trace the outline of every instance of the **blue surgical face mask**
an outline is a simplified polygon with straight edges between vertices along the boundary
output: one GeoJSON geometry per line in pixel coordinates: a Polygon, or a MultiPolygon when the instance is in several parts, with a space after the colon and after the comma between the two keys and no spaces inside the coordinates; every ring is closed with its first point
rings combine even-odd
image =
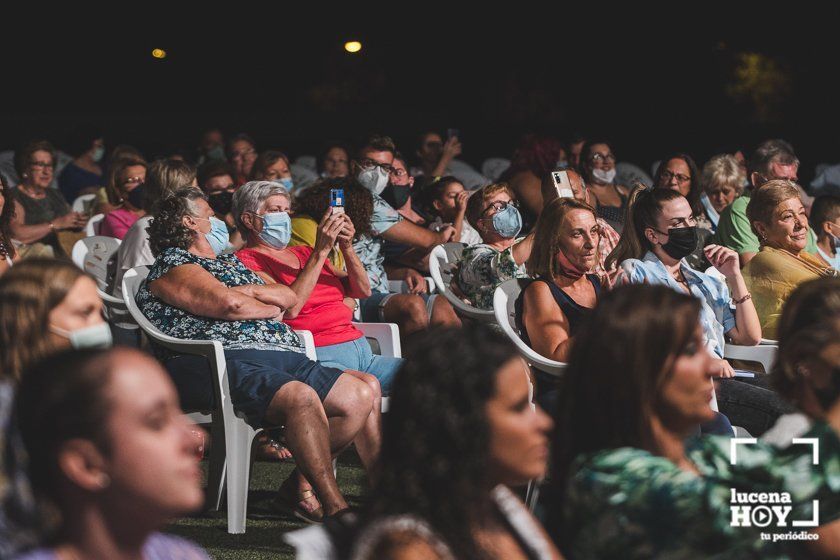
{"type": "Polygon", "coordinates": [[[57,334],[69,339],[72,348],[77,349],[85,349],[110,348],[113,343],[111,331],[107,323],[103,322],[95,325],[75,330],[69,331],[50,325],[50,329],[57,334]]]}
{"type": "Polygon", "coordinates": [[[273,247],[279,249],[284,249],[289,243],[291,236],[291,221],[288,212],[274,212],[265,214],[260,216],[263,220],[263,228],[259,235],[262,240],[273,247]]]}
{"type": "Polygon", "coordinates": [[[513,238],[522,230],[522,218],[517,208],[509,203],[505,208],[492,216],[492,224],[495,231],[501,236],[507,239],[513,238]]]}
{"type": "Polygon", "coordinates": [[[201,220],[206,220],[210,222],[211,226],[210,232],[204,234],[212,249],[215,255],[219,255],[229,246],[229,235],[227,227],[224,221],[220,220],[216,217],[212,217],[208,219],[194,217],[194,219],[201,220]]]}
{"type": "Polygon", "coordinates": [[[290,177],[288,178],[284,178],[276,179],[275,182],[282,184],[287,190],[291,192],[294,187],[293,179],[290,177]]]}

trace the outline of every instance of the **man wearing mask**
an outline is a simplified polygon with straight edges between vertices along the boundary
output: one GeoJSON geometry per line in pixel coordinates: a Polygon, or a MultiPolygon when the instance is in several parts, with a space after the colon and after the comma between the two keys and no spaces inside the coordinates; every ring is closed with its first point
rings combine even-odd
{"type": "MultiPolygon", "coordinates": [[[[759,251],[759,240],[753,231],[746,214],[746,209],[751,197],[749,189],[721,213],[717,230],[712,239],[712,243],[725,246],[739,253],[741,267],[745,266],[759,251]]],[[[749,162],[748,179],[753,190],[759,188],[770,180],[783,179],[796,182],[799,162],[790,143],[780,139],[771,139],[763,142],[758,146],[749,162]]],[[[812,254],[817,254],[816,234],[809,226],[805,251],[812,254]]]]}
{"type": "Polygon", "coordinates": [[[443,298],[421,293],[420,285],[412,287],[413,294],[393,294],[388,291],[388,276],[383,266],[384,258],[382,250],[384,241],[403,244],[428,252],[439,244],[449,242],[454,235],[455,229],[450,226],[439,232],[433,232],[404,219],[381,195],[385,189],[394,170],[393,164],[396,151],[393,141],[389,137],[374,135],[363,142],[351,165],[351,173],[373,195],[373,213],[371,219],[372,236],[362,235],[354,243],[354,247],[368,274],[373,295],[361,301],[361,317],[364,322],[391,322],[399,324],[402,335],[412,334],[429,326],[460,325],[460,321],[449,303],[443,298]]]}

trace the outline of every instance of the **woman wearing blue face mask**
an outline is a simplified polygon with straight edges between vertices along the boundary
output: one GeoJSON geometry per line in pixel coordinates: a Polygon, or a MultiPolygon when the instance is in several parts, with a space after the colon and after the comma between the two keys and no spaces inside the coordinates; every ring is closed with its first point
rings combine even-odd
{"type": "Polygon", "coordinates": [[[91,127],[81,127],[73,132],[72,136],[66,144],[65,149],[74,159],[65,166],[58,177],[58,188],[71,205],[78,196],[94,192],[104,185],[103,169],[101,165],[105,152],[105,147],[102,133],[91,127]]]}
{"type": "MultiPolygon", "coordinates": [[[[285,426],[286,447],[293,453],[298,467],[281,487],[278,505],[309,521],[318,521],[347,507],[332,472],[331,456],[353,442],[364,465],[373,465],[379,448],[381,395],[378,381],[373,376],[356,370],[333,368],[308,359],[300,339],[282,319],[286,310],[296,306],[298,299],[294,291],[281,284],[267,284],[233,254],[218,254],[226,244],[227,228],[216,218],[202,191],[189,186],[160,201],[148,231],[150,245],[156,259],[136,296],[138,307],[161,332],[180,339],[215,340],[223,344],[233,407],[254,427],[285,426]]],[[[155,348],[177,385],[184,407],[204,409],[212,402],[211,376],[205,359],[194,356],[179,356],[160,348],[155,348]]],[[[289,227],[279,212],[262,212],[255,218],[266,242],[277,243],[287,240],[289,227]]],[[[259,182],[255,184],[283,189],[274,182],[259,182]]]]}
{"type": "Polygon", "coordinates": [[[23,547],[34,545],[38,538],[39,519],[31,499],[31,490],[25,472],[26,461],[11,415],[12,402],[23,372],[37,362],[65,349],[106,347],[111,345],[111,333],[101,314],[102,305],[95,281],[88,275],[68,261],[32,258],[20,262],[0,278],[0,453],[3,457],[0,467],[0,531],[0,558],[11,558],[23,547]]]}
{"type": "Polygon", "coordinates": [[[297,303],[286,310],[283,321],[298,330],[310,330],[313,334],[319,360],[322,364],[337,368],[364,371],[378,377],[383,394],[388,394],[393,376],[404,360],[374,355],[366,338],[352,323],[353,311],[343,303],[345,298],[365,298],[371,295],[369,279],[352,243],[356,231],[347,214],[327,212],[319,223],[314,248],[307,246],[287,247],[291,237],[290,200],[288,192],[280,185],[270,182],[251,182],[241,186],[234,197],[234,213],[239,227],[246,237],[246,248],[236,253],[242,262],[267,282],[289,285],[297,296],[297,303]],[[337,270],[327,259],[336,243],[342,252],[347,271],[337,270]]]}
{"type": "Polygon", "coordinates": [[[272,181],[281,184],[286,190],[290,192],[294,189],[294,185],[293,181],[288,157],[282,152],[274,150],[267,150],[260,154],[255,161],[252,171],[250,181],[272,181]]]}
{"type": "Polygon", "coordinates": [[[498,183],[486,186],[474,193],[468,200],[466,212],[466,219],[481,236],[482,243],[465,248],[458,269],[457,283],[461,292],[474,307],[489,310],[493,309],[493,294],[497,286],[503,282],[515,278],[524,278],[528,277],[524,264],[532,252],[533,232],[525,237],[518,237],[522,227],[522,218],[516,206],[513,193],[507,183],[498,183]]]}

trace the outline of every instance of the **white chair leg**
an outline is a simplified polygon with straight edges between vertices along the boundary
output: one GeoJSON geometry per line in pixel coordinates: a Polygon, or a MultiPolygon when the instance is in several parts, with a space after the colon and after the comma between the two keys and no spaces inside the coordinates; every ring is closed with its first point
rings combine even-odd
{"type": "Polygon", "coordinates": [[[226,426],[225,434],[226,452],[226,470],[228,533],[235,534],[240,534],[245,532],[252,443],[256,433],[254,429],[242,420],[237,418],[226,426]]]}
{"type": "Polygon", "coordinates": [[[206,499],[207,506],[217,511],[220,507],[225,488],[226,460],[226,449],[223,426],[221,418],[214,420],[210,432],[210,441],[211,445],[210,450],[206,499]]]}

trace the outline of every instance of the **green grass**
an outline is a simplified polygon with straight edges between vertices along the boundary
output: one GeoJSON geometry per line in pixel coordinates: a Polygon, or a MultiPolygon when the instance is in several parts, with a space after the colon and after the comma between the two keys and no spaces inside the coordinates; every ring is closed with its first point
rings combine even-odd
{"type": "MultiPolygon", "coordinates": [[[[256,462],[252,471],[248,504],[246,532],[240,535],[227,534],[226,508],[224,502],[219,511],[209,511],[179,520],[167,528],[168,532],[188,538],[204,547],[214,559],[251,560],[268,558],[277,559],[293,559],[293,549],[282,541],[282,534],[306,526],[306,524],[289,515],[272,510],[270,505],[280,484],[294,468],[293,462],[283,463],[256,462]]],[[[366,479],[355,452],[345,452],[339,459],[338,470],[338,484],[350,505],[359,505],[366,488],[366,479]]]]}

